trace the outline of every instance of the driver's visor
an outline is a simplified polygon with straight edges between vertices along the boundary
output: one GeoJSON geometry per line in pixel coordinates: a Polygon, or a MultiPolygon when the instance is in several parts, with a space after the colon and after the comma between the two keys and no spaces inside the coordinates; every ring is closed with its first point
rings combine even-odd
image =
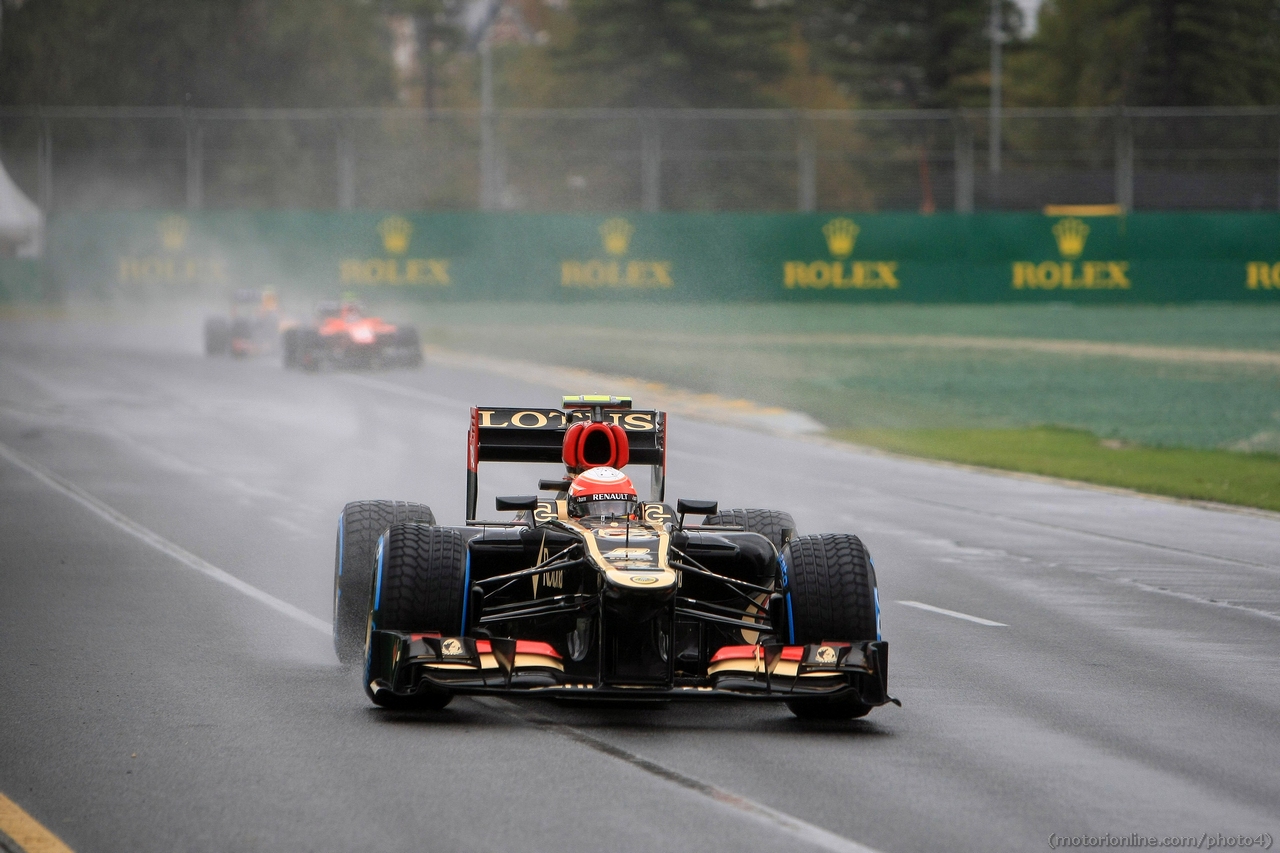
{"type": "Polygon", "coordinates": [[[634,512],[638,502],[633,499],[630,500],[579,500],[571,502],[571,512],[578,517],[589,516],[593,517],[616,516],[629,516],[634,512]]]}

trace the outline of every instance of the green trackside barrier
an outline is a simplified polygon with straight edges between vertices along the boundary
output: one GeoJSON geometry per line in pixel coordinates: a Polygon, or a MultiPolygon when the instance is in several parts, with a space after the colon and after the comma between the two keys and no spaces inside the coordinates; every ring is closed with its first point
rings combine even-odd
{"type": "Polygon", "coordinates": [[[0,258],[0,304],[28,303],[41,301],[46,294],[41,277],[41,267],[39,262],[33,259],[7,258],[0,258]]]}
{"type": "Polygon", "coordinates": [[[65,292],[159,294],[221,293],[236,287],[277,287],[322,296],[350,292],[429,299],[564,300],[638,298],[711,301],[1030,302],[1135,303],[1280,299],[1280,213],[1140,213],[1116,215],[1013,213],[941,214],[667,214],[573,215],[501,213],[227,212],[188,214],[159,212],[72,214],[56,217],[51,224],[47,255],[52,275],[65,292]]]}

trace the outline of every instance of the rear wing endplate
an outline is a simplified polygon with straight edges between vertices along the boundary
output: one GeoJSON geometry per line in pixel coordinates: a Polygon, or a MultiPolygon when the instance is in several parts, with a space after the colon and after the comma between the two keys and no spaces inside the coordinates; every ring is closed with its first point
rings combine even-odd
{"type": "MultiPolygon", "coordinates": [[[[576,409],[472,407],[468,439],[467,520],[475,519],[478,499],[478,469],[481,462],[561,463],[566,430],[572,423],[592,420],[591,409],[576,409]]],[[[642,465],[651,467],[651,501],[662,502],[664,495],[665,483],[666,413],[654,410],[606,409],[601,414],[605,422],[618,425],[626,432],[629,445],[629,466],[642,465]]]]}

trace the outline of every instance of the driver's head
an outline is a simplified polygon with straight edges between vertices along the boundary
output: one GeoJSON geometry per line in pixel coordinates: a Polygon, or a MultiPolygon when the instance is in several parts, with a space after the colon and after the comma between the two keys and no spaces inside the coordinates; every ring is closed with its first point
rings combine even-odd
{"type": "Polygon", "coordinates": [[[610,467],[593,467],[575,477],[569,488],[569,512],[575,517],[629,516],[634,512],[638,503],[637,492],[629,477],[621,471],[610,467]]]}

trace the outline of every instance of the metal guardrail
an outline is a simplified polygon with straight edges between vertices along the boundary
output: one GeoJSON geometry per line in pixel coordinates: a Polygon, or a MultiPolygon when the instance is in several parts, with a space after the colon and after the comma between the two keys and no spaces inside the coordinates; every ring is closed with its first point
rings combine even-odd
{"type": "Polygon", "coordinates": [[[0,107],[0,151],[11,174],[47,211],[154,208],[462,209],[563,211],[646,210],[782,210],[911,211],[1039,208],[1047,204],[1116,204],[1126,209],[1280,209],[1280,108],[1013,108],[1001,112],[998,158],[975,156],[992,145],[987,110],[813,110],[441,109],[194,109],[175,107],[0,107]]]}

